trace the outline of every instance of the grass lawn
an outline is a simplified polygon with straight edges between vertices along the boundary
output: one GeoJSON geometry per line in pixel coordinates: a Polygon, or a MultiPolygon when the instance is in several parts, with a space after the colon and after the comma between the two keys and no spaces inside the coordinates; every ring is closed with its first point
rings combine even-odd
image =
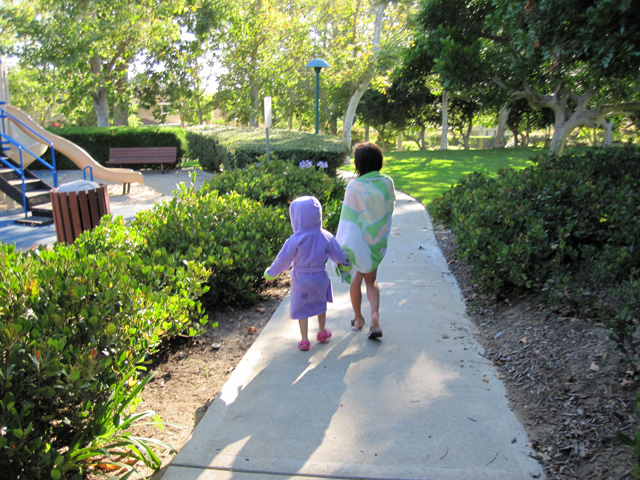
{"type": "MultiPolygon", "coordinates": [[[[495,174],[499,169],[508,168],[522,169],[532,164],[530,159],[544,150],[539,148],[507,148],[487,150],[466,150],[390,152],[385,154],[385,164],[382,171],[393,178],[396,188],[420,201],[423,205],[428,206],[432,199],[457,184],[460,178],[468,174],[479,171],[495,174]]],[[[340,167],[353,172],[353,165],[340,167]]]]}

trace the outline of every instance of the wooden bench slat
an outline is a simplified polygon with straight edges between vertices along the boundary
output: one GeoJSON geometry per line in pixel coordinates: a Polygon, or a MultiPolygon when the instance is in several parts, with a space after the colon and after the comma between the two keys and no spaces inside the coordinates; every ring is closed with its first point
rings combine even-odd
{"type": "Polygon", "coordinates": [[[109,160],[105,163],[110,164],[154,164],[177,163],[177,147],[133,147],[131,148],[111,148],[109,152],[109,160]]]}

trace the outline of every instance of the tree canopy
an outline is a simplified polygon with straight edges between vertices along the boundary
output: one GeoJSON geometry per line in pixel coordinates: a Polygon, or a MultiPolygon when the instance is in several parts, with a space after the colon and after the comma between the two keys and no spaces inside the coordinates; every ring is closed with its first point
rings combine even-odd
{"type": "Polygon", "coordinates": [[[415,41],[408,56],[416,65],[417,73],[439,73],[444,89],[481,93],[504,104],[524,97],[533,106],[550,108],[554,112],[555,126],[551,152],[561,152],[568,135],[573,129],[582,125],[598,126],[609,116],[627,113],[639,108],[638,95],[640,84],[640,2],[629,0],[616,1],[610,0],[557,0],[517,2],[506,0],[422,0],[418,16],[415,41]]]}

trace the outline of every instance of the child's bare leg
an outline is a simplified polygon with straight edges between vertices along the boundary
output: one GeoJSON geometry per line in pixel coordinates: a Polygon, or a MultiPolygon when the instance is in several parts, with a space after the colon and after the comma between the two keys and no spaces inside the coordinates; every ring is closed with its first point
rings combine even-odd
{"type": "Polygon", "coordinates": [[[361,287],[362,283],[364,277],[362,273],[357,272],[354,278],[351,283],[350,288],[350,296],[355,318],[355,326],[360,328],[364,325],[365,321],[361,311],[362,297],[361,287]]]}
{"type": "Polygon", "coordinates": [[[317,336],[317,342],[324,343],[330,339],[333,333],[329,329],[325,328],[326,318],[326,312],[318,315],[318,320],[319,330],[317,336]]]}
{"type": "Polygon", "coordinates": [[[325,331],[326,317],[326,311],[325,313],[319,314],[318,317],[319,332],[323,332],[325,331]]]}
{"type": "Polygon", "coordinates": [[[301,341],[308,341],[308,318],[302,318],[304,319],[299,319],[299,323],[301,336],[301,341]]]}
{"type": "Polygon", "coordinates": [[[366,287],[366,292],[371,310],[371,325],[373,329],[379,327],[379,312],[380,292],[377,280],[377,268],[375,270],[364,275],[364,279],[366,287]]]}

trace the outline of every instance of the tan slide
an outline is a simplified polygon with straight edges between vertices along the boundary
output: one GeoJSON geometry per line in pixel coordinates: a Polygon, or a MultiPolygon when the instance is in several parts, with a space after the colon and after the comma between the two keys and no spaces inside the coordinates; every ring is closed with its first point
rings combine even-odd
{"type": "MultiPolygon", "coordinates": [[[[12,127],[18,127],[22,133],[35,140],[38,145],[42,145],[40,135],[48,140],[53,144],[53,148],[67,157],[81,169],[83,169],[88,166],[92,168],[93,176],[102,180],[126,184],[131,183],[145,183],[141,172],[123,168],[108,168],[103,166],[93,159],[89,153],[77,145],[61,137],[50,132],[39,125],[26,114],[16,107],[7,104],[3,106],[7,112],[28,127],[26,128],[18,123],[11,122],[12,127]],[[30,131],[29,128],[38,134],[37,135],[30,131]]],[[[29,146],[33,152],[34,149],[29,146]]]]}

